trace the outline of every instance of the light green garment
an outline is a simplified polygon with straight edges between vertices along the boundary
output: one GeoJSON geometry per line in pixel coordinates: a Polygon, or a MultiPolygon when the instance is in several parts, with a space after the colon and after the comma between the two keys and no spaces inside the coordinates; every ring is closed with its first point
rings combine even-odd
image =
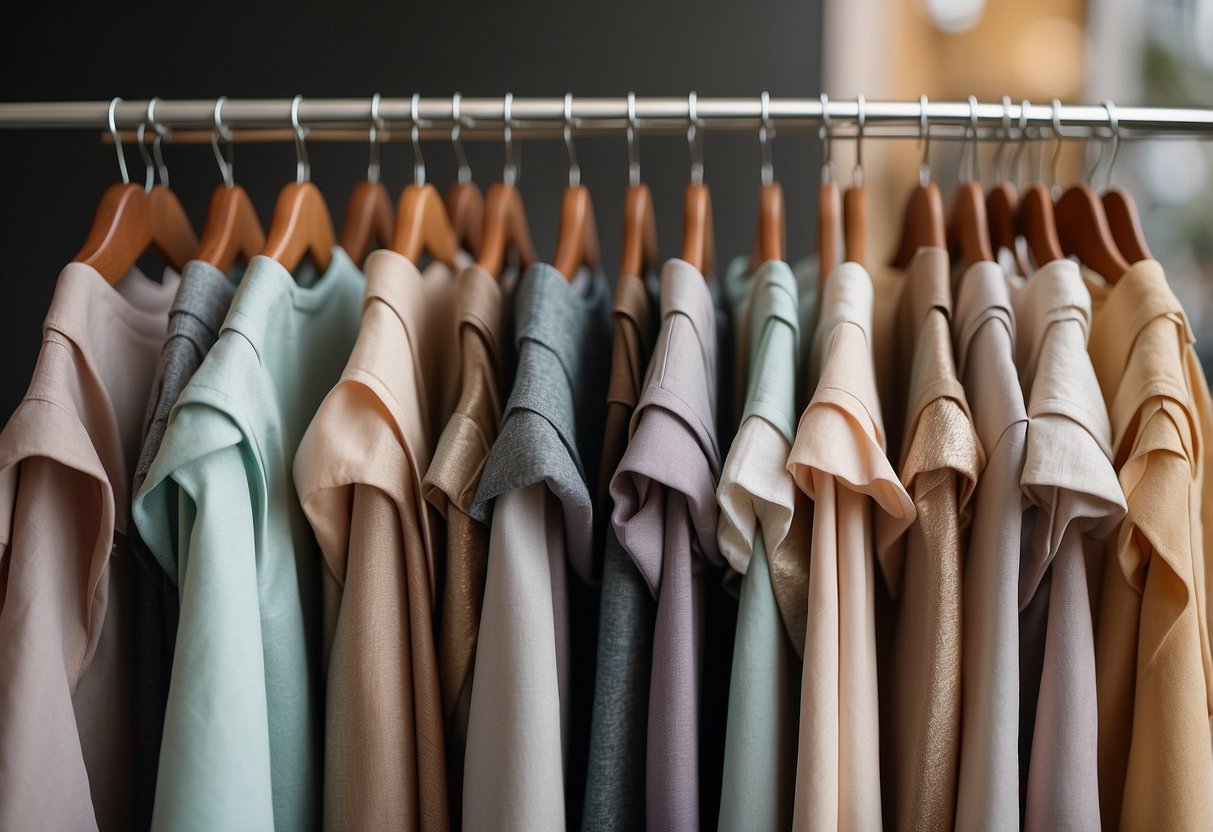
{"type": "Polygon", "coordinates": [[[255,256],[245,273],[219,338],[173,408],[162,445],[132,509],[139,532],[180,592],[180,622],[168,700],[152,825],[156,830],[314,829],[319,821],[320,772],[319,585],[320,553],[298,502],[290,471],[297,445],[324,396],[338,380],[357,336],[365,279],[343,251],[335,248],[331,265],[318,281],[310,269],[297,280],[273,259],[255,256]]]}
{"type": "Polygon", "coordinates": [[[795,399],[800,334],[800,285],[789,266],[771,260],[749,275],[736,261],[726,273],[725,288],[741,330],[746,359],[746,393],[742,421],[726,461],[717,494],[720,510],[717,545],[734,570],[743,573],[729,697],[719,830],[786,830],[791,824],[795,771],[800,667],[777,607],[768,561],[768,547],[776,552],[789,538],[797,489],[785,468],[798,417],[795,399]]]}

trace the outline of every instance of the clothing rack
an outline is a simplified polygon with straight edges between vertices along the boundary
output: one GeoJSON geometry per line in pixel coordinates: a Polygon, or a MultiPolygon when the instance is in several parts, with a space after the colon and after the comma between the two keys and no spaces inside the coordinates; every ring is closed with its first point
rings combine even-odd
{"type": "MultiPolygon", "coordinates": [[[[693,92],[685,97],[446,97],[380,98],[373,114],[372,98],[300,98],[297,109],[298,124],[307,130],[308,140],[365,141],[374,115],[381,141],[391,139],[394,127],[427,139],[446,139],[457,126],[462,138],[501,141],[508,123],[512,139],[559,138],[567,133],[577,136],[618,136],[630,128],[646,136],[686,134],[691,124],[706,133],[753,133],[764,127],[782,134],[816,134],[825,126],[832,136],[956,138],[1059,135],[1063,138],[1115,137],[1127,140],[1167,137],[1213,138],[1213,108],[1195,108],[1015,102],[939,101],[871,101],[786,97],[697,97],[693,92]]],[[[111,101],[0,103],[0,130],[100,130],[109,139],[111,101]]],[[[221,111],[222,125],[239,141],[290,141],[294,99],[225,99],[221,111]]],[[[155,125],[173,132],[172,140],[185,143],[209,141],[216,128],[216,100],[153,100],[155,125]]],[[[136,128],[150,126],[147,100],[120,100],[113,108],[114,126],[134,138],[136,128]]],[[[147,130],[146,141],[156,132],[147,130]]]]}

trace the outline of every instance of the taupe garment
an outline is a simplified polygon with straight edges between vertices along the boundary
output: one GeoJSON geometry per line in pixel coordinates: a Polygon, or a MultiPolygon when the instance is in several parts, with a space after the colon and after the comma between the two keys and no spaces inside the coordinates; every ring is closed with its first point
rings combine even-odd
{"type": "Polygon", "coordinates": [[[896,517],[877,514],[877,552],[896,608],[889,683],[880,685],[885,813],[898,830],[940,830],[953,828],[956,803],[960,738],[961,672],[961,583],[967,507],[984,460],[953,357],[950,320],[952,306],[948,256],[944,249],[920,247],[907,269],[898,303],[895,336],[883,343],[893,351],[875,355],[878,373],[890,374],[904,392],[882,401],[883,413],[904,415],[898,467],[901,479],[917,510],[916,520],[902,535],[896,517]]]}
{"type": "Polygon", "coordinates": [[[501,424],[508,340],[505,336],[506,299],[500,282],[479,266],[470,265],[457,276],[452,353],[447,354],[446,367],[459,369],[454,381],[460,398],[442,433],[421,487],[426,499],[446,520],[445,575],[441,603],[438,651],[443,713],[446,724],[452,816],[461,815],[463,767],[472,676],[484,591],[490,528],[468,514],[488,455],[501,424]]]}
{"type": "Polygon", "coordinates": [[[428,466],[439,429],[454,408],[453,384],[446,362],[451,350],[454,279],[448,267],[435,262],[422,275],[410,261],[393,251],[372,252],[366,263],[367,284],[359,335],[340,381],[325,398],[301,442],[293,470],[300,500],[324,555],[324,650],[326,679],[324,828],[445,830],[450,826],[444,736],[433,622],[435,519],[421,495],[421,477],[428,466]]]}

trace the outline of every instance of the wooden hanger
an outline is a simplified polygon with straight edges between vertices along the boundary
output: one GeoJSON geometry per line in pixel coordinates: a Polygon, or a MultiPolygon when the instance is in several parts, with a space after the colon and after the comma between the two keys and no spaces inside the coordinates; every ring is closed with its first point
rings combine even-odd
{"type": "Polygon", "coordinates": [[[946,248],[945,221],[942,199],[938,187],[930,179],[929,154],[929,127],[927,113],[927,98],[924,94],[920,99],[920,132],[923,139],[923,156],[920,168],[920,182],[912,191],[906,203],[900,240],[891,264],[899,268],[905,268],[919,248],[924,246],[946,248]]]}
{"type": "Polygon", "coordinates": [[[629,161],[629,182],[624,201],[624,218],[621,249],[620,274],[630,274],[643,278],[658,267],[658,254],[656,216],[650,188],[641,181],[637,134],[638,124],[635,108],[635,93],[628,92],[628,113],[627,142],[629,161]]]}
{"type": "Polygon", "coordinates": [[[822,109],[822,125],[820,133],[822,149],[821,183],[819,187],[818,220],[818,269],[819,291],[824,288],[824,283],[839,261],[838,243],[842,229],[842,217],[839,190],[832,177],[832,162],[831,158],[832,136],[827,95],[823,92],[820,96],[822,109]]]}
{"type": "Polygon", "coordinates": [[[706,278],[715,271],[715,245],[710,191],[703,181],[702,149],[697,141],[699,122],[696,111],[696,92],[691,92],[688,97],[688,114],[689,120],[688,139],[691,155],[691,181],[686,188],[684,200],[684,217],[681,259],[693,266],[706,278]]]}
{"type": "Polygon", "coordinates": [[[1063,259],[1064,255],[1058,235],[1052,196],[1047,186],[1040,182],[1035,182],[1026,186],[1020,196],[1016,217],[1016,227],[1018,234],[1024,238],[1031,257],[1037,267],[1056,260],[1063,259]]]}
{"type": "Polygon", "coordinates": [[[1006,143],[1011,133],[1010,115],[1011,101],[1010,96],[1003,96],[1004,118],[1002,137],[996,151],[993,164],[997,181],[986,196],[986,216],[991,249],[996,258],[1002,249],[1009,251],[1013,257],[1019,274],[1024,275],[1028,273],[1018,247],[1015,219],[1019,203],[1019,197],[1014,183],[1010,181],[1010,169],[1018,170],[1018,160],[1023,147],[1026,123],[1026,110],[1021,107],[1020,143],[1006,171],[1001,166],[1006,143]]]}
{"type": "Polygon", "coordinates": [[[564,193],[556,251],[553,261],[555,268],[570,281],[583,265],[596,270],[599,259],[599,246],[592,201],[588,188],[580,183],[580,168],[577,162],[572,136],[572,94],[565,93],[565,111],[564,138],[569,164],[569,183],[564,193]]]}
{"type": "MultiPolygon", "coordinates": [[[[150,247],[170,266],[180,272],[197,247],[197,239],[181,203],[171,191],[162,185],[152,185],[150,177],[147,187],[130,183],[120,137],[116,126],[115,109],[122,99],[114,98],[109,107],[109,125],[118,156],[123,182],[109,187],[102,196],[86,239],[73,260],[91,265],[111,284],[116,284],[150,247]]],[[[154,104],[149,102],[149,111],[154,109],[154,104]]]]}
{"type": "Polygon", "coordinates": [[[1120,132],[1113,102],[1107,99],[1104,103],[1112,133],[1112,152],[1106,174],[1107,183],[1101,199],[1112,235],[1118,248],[1128,261],[1132,263],[1153,259],[1148,247],[1134,200],[1131,194],[1122,187],[1112,184],[1111,179],[1119,149],[1120,132]]]}
{"type": "Polygon", "coordinates": [[[291,120],[294,133],[297,158],[296,181],[289,183],[280,191],[267,235],[267,241],[262,253],[278,262],[289,271],[295,271],[306,255],[311,256],[317,268],[323,271],[330,264],[335,243],[335,234],[331,217],[322,194],[310,180],[310,168],[304,142],[304,132],[297,115],[302,96],[295,96],[292,103],[291,120]]]}
{"type": "Polygon", "coordinates": [[[457,92],[452,95],[452,123],[451,140],[458,164],[457,181],[447,188],[444,199],[449,219],[460,247],[474,255],[479,252],[484,212],[484,198],[479,187],[472,182],[472,174],[460,138],[463,122],[460,112],[461,94],[457,92]]]}
{"type": "Polygon", "coordinates": [[[265,247],[265,234],[259,218],[247,192],[234,183],[231,156],[231,131],[222,124],[221,109],[226,97],[220,97],[215,104],[215,130],[212,134],[212,145],[223,176],[223,183],[213,191],[200,241],[194,257],[207,263],[226,273],[238,258],[247,262],[265,247]],[[226,140],[228,151],[226,156],[219,146],[220,136],[226,140]]]}
{"type": "Polygon", "coordinates": [[[1057,201],[1055,208],[1058,236],[1064,252],[1077,256],[1082,264],[1100,274],[1110,283],[1116,282],[1129,268],[1129,264],[1116,246],[1103,206],[1094,190],[1084,182],[1079,181],[1070,186],[1057,201]]]}
{"type": "Polygon", "coordinates": [[[960,181],[953,196],[948,234],[951,252],[959,255],[964,266],[994,259],[990,240],[984,192],[979,183],[977,135],[976,96],[968,96],[971,114],[969,172],[968,178],[960,181]]]}
{"type": "Polygon", "coordinates": [[[843,227],[845,259],[862,265],[866,263],[866,246],[867,208],[862,155],[865,120],[865,99],[862,94],[857,96],[856,161],[852,176],[852,184],[843,195],[843,227]]]}
{"type": "Polygon", "coordinates": [[[515,184],[517,176],[517,166],[514,160],[512,142],[512,93],[506,93],[503,106],[503,137],[506,159],[502,181],[491,185],[485,197],[484,216],[484,227],[477,264],[495,277],[500,278],[506,265],[508,252],[513,251],[522,270],[529,267],[536,259],[523,202],[515,184]]]}
{"type": "Polygon", "coordinates": [[[458,248],[458,242],[448,217],[445,204],[434,186],[426,183],[425,168],[419,141],[420,124],[418,114],[419,94],[414,94],[412,101],[412,137],[414,157],[414,181],[404,189],[399,202],[391,248],[416,264],[424,252],[450,267],[454,267],[458,248]]]}
{"type": "Polygon", "coordinates": [[[774,179],[771,152],[771,142],[775,135],[775,129],[769,115],[769,93],[765,91],[761,95],[761,123],[759,137],[762,155],[761,178],[762,183],[759,198],[759,216],[754,249],[751,258],[751,266],[756,267],[770,260],[786,260],[786,227],[784,195],[781,185],[774,179]]]}
{"type": "Polygon", "coordinates": [[[385,248],[390,245],[394,221],[391,201],[386,189],[380,181],[380,159],[378,135],[383,125],[379,112],[380,96],[377,92],[372,98],[371,109],[371,125],[369,131],[370,158],[366,180],[357,184],[350,197],[340,238],[341,246],[356,264],[362,264],[369,252],[376,247],[385,248]]]}

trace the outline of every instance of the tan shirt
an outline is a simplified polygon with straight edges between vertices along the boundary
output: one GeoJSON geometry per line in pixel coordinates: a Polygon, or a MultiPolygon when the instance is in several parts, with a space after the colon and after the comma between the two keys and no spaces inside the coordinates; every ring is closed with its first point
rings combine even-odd
{"type": "Polygon", "coordinates": [[[878,687],[874,601],[876,553],[872,513],[889,519],[884,532],[897,534],[915,520],[914,506],[886,456],[880,403],[876,393],[870,344],[873,294],[871,279],[858,264],[844,263],[833,272],[826,283],[811,361],[822,367],[819,384],[799,424],[786,467],[804,493],[813,499],[811,555],[808,559],[808,594],[793,827],[797,830],[882,829],[878,687]]]}
{"type": "Polygon", "coordinates": [[[88,265],[72,263],[61,272],[44,324],[42,346],[28,391],[0,436],[0,679],[0,829],[128,829],[131,825],[132,734],[129,596],[130,567],[126,535],[133,472],[140,448],[142,421],[179,277],[170,271],[159,285],[132,269],[115,287],[88,265]]]}
{"type": "Polygon", "coordinates": [[[449,826],[444,734],[433,619],[437,525],[421,495],[421,477],[428,467],[438,432],[454,406],[447,360],[451,352],[455,278],[445,266],[434,263],[422,275],[410,261],[392,251],[372,252],[366,263],[367,286],[359,335],[342,377],[322,403],[300,445],[294,464],[295,487],[324,555],[324,635],[327,681],[325,747],[324,822],[327,829],[384,827],[441,831],[449,826]]]}
{"type": "Polygon", "coordinates": [[[1171,291],[1159,263],[1145,260],[1133,266],[1113,287],[1089,281],[1094,309],[1089,352],[1112,420],[1113,455],[1129,511],[1116,534],[1108,539],[1096,648],[1099,695],[1100,798],[1105,828],[1213,829],[1213,764],[1208,720],[1213,709],[1213,686],[1204,604],[1202,529],[1200,519],[1204,446],[1198,406],[1192,392],[1201,391],[1206,414],[1208,397],[1203,375],[1190,349],[1194,339],[1181,305],[1171,291]]]}
{"type": "Polygon", "coordinates": [[[966,509],[984,460],[953,358],[950,321],[952,308],[948,256],[942,249],[921,248],[907,268],[897,310],[896,336],[887,343],[894,353],[876,356],[898,391],[884,409],[904,413],[904,432],[898,456],[901,480],[914,503],[918,514],[904,534],[898,534],[904,522],[891,516],[877,516],[878,547],[885,577],[897,607],[889,685],[881,685],[884,714],[888,715],[887,802],[897,829],[951,829],[956,805],[961,709],[961,578],[965,552],[966,509]]]}

